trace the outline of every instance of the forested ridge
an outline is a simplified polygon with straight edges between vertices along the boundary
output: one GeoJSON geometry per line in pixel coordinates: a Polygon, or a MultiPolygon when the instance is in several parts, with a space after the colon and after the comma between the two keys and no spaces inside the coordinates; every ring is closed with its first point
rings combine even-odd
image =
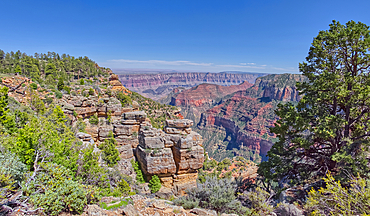
{"type": "Polygon", "coordinates": [[[46,54],[40,53],[36,53],[33,55],[28,55],[20,51],[7,53],[0,49],[0,73],[17,73],[31,78],[41,83],[47,82],[56,79],[61,78],[65,80],[84,78],[88,78],[104,74],[108,69],[101,67],[96,63],[87,57],[80,57],[76,58],[67,54],[60,55],[54,52],[49,52],[46,54]]]}

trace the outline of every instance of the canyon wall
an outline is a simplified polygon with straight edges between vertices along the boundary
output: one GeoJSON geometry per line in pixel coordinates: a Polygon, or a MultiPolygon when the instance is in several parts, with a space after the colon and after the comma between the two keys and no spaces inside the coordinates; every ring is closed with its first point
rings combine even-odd
{"type": "MultiPolygon", "coordinates": [[[[274,112],[280,102],[295,102],[299,101],[301,97],[295,86],[297,82],[305,81],[305,77],[297,74],[280,74],[276,75],[270,75],[258,78],[253,86],[245,90],[236,92],[221,99],[219,103],[208,109],[202,114],[196,129],[204,138],[204,147],[210,156],[220,160],[231,155],[236,155],[245,157],[258,162],[264,157],[276,140],[276,136],[269,131],[269,128],[274,126],[277,118],[274,112]],[[214,137],[214,133],[220,134],[214,137]]],[[[187,109],[183,106],[182,109],[187,109]]]]}
{"type": "Polygon", "coordinates": [[[235,85],[242,83],[246,81],[250,83],[254,83],[257,78],[268,74],[256,73],[224,73],[226,72],[218,73],[214,73],[188,72],[186,73],[171,73],[149,74],[123,74],[119,75],[119,79],[124,86],[129,89],[150,98],[157,100],[167,95],[174,89],[178,87],[190,88],[198,85],[203,83],[207,83],[220,85],[224,86],[235,85]]]}

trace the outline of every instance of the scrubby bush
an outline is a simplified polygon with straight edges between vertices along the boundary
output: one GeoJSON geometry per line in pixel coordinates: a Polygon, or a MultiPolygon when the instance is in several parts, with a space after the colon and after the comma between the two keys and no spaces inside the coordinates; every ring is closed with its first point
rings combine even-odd
{"type": "Polygon", "coordinates": [[[81,84],[79,85],[85,85],[84,79],[80,79],[79,83],[81,84]]]}
{"type": "Polygon", "coordinates": [[[64,82],[62,78],[60,78],[57,84],[57,88],[59,91],[63,90],[63,89],[65,86],[64,82]]]}
{"type": "Polygon", "coordinates": [[[342,185],[339,181],[335,181],[334,177],[329,173],[326,178],[323,178],[326,184],[325,188],[321,188],[317,191],[313,189],[308,193],[308,197],[307,202],[305,205],[306,210],[313,215],[330,215],[328,214],[337,215],[365,215],[370,213],[370,181],[364,179],[360,177],[353,177],[350,186],[347,188],[342,185]]]}
{"type": "MultiPolygon", "coordinates": [[[[85,132],[86,127],[86,123],[84,122],[82,118],[78,118],[76,125],[76,130],[80,132],[85,132]]],[[[77,118],[77,114],[76,112],[76,116],[77,118]]]]}
{"type": "Polygon", "coordinates": [[[121,195],[125,196],[129,195],[129,194],[131,191],[131,189],[128,183],[123,179],[119,182],[118,186],[119,192],[120,190],[121,195]]]}
{"type": "Polygon", "coordinates": [[[145,183],[145,180],[142,172],[140,168],[139,163],[134,161],[134,159],[131,160],[132,167],[133,167],[136,174],[136,178],[137,182],[141,183],[145,183]]]}
{"type": "Polygon", "coordinates": [[[89,90],[89,95],[92,96],[94,95],[94,91],[91,87],[89,90]]]}
{"type": "Polygon", "coordinates": [[[229,213],[244,214],[248,210],[242,206],[241,202],[237,200],[235,195],[236,187],[235,183],[229,179],[219,179],[216,177],[206,177],[206,181],[202,184],[198,183],[198,187],[187,191],[188,195],[181,197],[174,202],[178,205],[181,205],[185,208],[191,208],[199,206],[200,207],[215,210],[221,213],[229,213]]]}
{"type": "Polygon", "coordinates": [[[64,96],[63,95],[60,91],[56,91],[55,94],[56,98],[60,99],[64,96]]]}
{"type": "Polygon", "coordinates": [[[92,115],[89,119],[90,124],[96,125],[100,122],[99,121],[97,114],[93,114],[95,115],[92,115]]]}
{"type": "Polygon", "coordinates": [[[36,83],[31,83],[30,86],[33,90],[37,90],[37,86],[38,87],[36,83]]]}
{"type": "Polygon", "coordinates": [[[120,159],[118,150],[116,148],[116,141],[113,136],[113,133],[110,131],[108,136],[110,137],[104,141],[99,147],[103,152],[103,156],[102,154],[103,159],[107,164],[110,167],[112,167],[117,164],[117,163],[120,159]]]}
{"type": "Polygon", "coordinates": [[[161,186],[161,183],[159,177],[156,175],[155,174],[149,182],[149,185],[148,185],[151,191],[151,193],[155,193],[160,190],[161,186]]]}
{"type": "Polygon", "coordinates": [[[20,182],[22,181],[27,170],[27,166],[20,161],[18,157],[14,154],[9,152],[1,152],[0,150],[0,174],[2,174],[8,176],[14,180],[20,182]]]}
{"type": "Polygon", "coordinates": [[[244,191],[243,194],[239,195],[239,200],[241,200],[242,204],[248,208],[248,215],[271,215],[273,211],[273,207],[271,204],[271,198],[270,193],[258,187],[254,189],[252,189],[249,191],[244,191]]]}
{"type": "Polygon", "coordinates": [[[125,93],[119,92],[118,92],[116,96],[117,99],[121,102],[122,106],[126,106],[127,105],[132,104],[132,100],[129,96],[124,94],[125,93]]]}
{"type": "Polygon", "coordinates": [[[31,181],[28,185],[23,185],[25,194],[30,195],[30,201],[36,208],[41,207],[47,215],[57,215],[62,211],[82,213],[84,207],[94,199],[94,195],[97,188],[87,187],[73,180],[69,170],[62,166],[51,163],[42,163],[41,166],[42,170],[37,174],[35,180],[31,181]]]}
{"type": "Polygon", "coordinates": [[[65,90],[69,95],[71,91],[71,88],[67,86],[64,86],[63,88],[64,92],[65,90]]]}

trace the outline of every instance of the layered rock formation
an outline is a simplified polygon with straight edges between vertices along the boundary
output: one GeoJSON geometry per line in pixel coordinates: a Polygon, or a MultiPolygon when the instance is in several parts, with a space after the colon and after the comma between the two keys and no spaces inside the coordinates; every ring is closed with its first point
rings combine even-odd
{"type": "Polygon", "coordinates": [[[244,91],[239,91],[222,99],[222,102],[203,113],[198,124],[198,131],[203,137],[205,141],[204,144],[206,151],[209,152],[210,156],[219,159],[219,160],[231,154],[245,157],[257,161],[264,157],[271,147],[276,139],[275,135],[269,132],[269,128],[274,126],[274,124],[277,119],[274,111],[280,101],[287,101],[296,102],[301,99],[295,86],[296,82],[301,82],[305,81],[305,77],[297,74],[279,74],[277,75],[269,75],[264,77],[258,78],[253,86],[244,91]]]}
{"type": "Polygon", "coordinates": [[[239,91],[245,90],[254,85],[248,82],[249,81],[245,81],[238,85],[224,86],[213,84],[209,84],[205,83],[189,89],[180,92],[176,95],[172,96],[171,99],[170,105],[182,107],[190,106],[199,107],[206,105],[211,105],[215,103],[219,99],[229,94],[239,91]]]}
{"type": "Polygon", "coordinates": [[[115,98],[100,98],[92,96],[87,98],[78,96],[65,96],[59,103],[66,114],[71,118],[80,117],[87,126],[86,133],[78,133],[77,137],[87,145],[98,145],[109,137],[109,133],[112,132],[116,141],[120,159],[116,168],[123,174],[131,175],[132,171],[130,163],[135,154],[145,175],[150,179],[154,174],[160,177],[163,186],[173,189],[174,194],[181,194],[185,192],[185,189],[195,186],[198,175],[196,170],[203,166],[204,158],[204,151],[202,145],[202,137],[190,128],[194,123],[190,120],[185,119],[171,120],[167,120],[164,130],[157,129],[152,126],[149,119],[144,111],[129,107],[122,107],[121,103],[115,98]],[[99,123],[96,125],[90,123],[89,117],[94,115],[98,117],[99,123]],[[109,114],[110,122],[106,121],[109,114]]]}
{"type": "Polygon", "coordinates": [[[139,93],[147,97],[157,100],[167,95],[174,89],[178,87],[183,87],[188,88],[196,86],[203,83],[215,84],[224,86],[235,85],[239,84],[245,81],[252,83],[259,77],[263,76],[268,74],[252,73],[224,73],[226,72],[218,73],[194,73],[189,72],[185,73],[171,73],[149,74],[125,74],[119,75],[119,79],[124,86],[129,89],[139,93]]]}
{"type": "Polygon", "coordinates": [[[217,85],[204,83],[186,90],[177,88],[173,90],[173,93],[167,96],[171,99],[165,98],[159,101],[170,101],[169,104],[175,106],[181,107],[182,111],[181,113],[185,118],[193,120],[195,122],[199,122],[202,113],[211,108],[216,104],[220,102],[225,96],[233,93],[239,91],[245,90],[254,85],[246,81],[238,85],[224,86],[217,85]]]}
{"type": "Polygon", "coordinates": [[[197,170],[203,166],[204,158],[204,151],[202,145],[202,137],[197,133],[192,131],[190,127],[194,124],[192,121],[186,119],[178,120],[167,120],[165,130],[163,131],[148,126],[140,128],[139,139],[139,145],[136,150],[136,154],[139,161],[144,172],[147,176],[158,175],[162,183],[166,187],[173,188],[173,191],[177,194],[183,194],[186,189],[196,186],[197,170]]]}

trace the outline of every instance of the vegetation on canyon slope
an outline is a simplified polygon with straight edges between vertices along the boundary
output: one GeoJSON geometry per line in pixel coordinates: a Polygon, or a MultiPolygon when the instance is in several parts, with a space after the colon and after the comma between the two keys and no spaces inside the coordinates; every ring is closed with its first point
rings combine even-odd
{"type": "MultiPolygon", "coordinates": [[[[301,215],[304,210],[306,214],[325,215],[330,213],[348,215],[369,214],[370,192],[368,181],[368,158],[369,136],[368,129],[370,105],[369,90],[370,82],[368,74],[370,66],[370,28],[362,23],[348,22],[345,26],[333,21],[328,31],[321,31],[314,40],[305,63],[300,64],[300,69],[309,82],[298,83],[298,87],[303,97],[296,105],[289,103],[279,105],[276,113],[280,118],[271,130],[279,139],[268,153],[268,161],[261,163],[258,172],[260,176],[245,188],[232,180],[232,175],[221,172],[234,161],[226,160],[219,163],[211,161],[205,162],[202,172],[216,173],[212,178],[201,174],[198,187],[188,191],[188,196],[180,198],[174,202],[189,207],[203,207],[223,212],[250,215],[268,215],[274,212],[278,215],[301,215]]],[[[71,68],[61,66],[57,55],[38,57],[29,57],[18,52],[13,54],[0,55],[2,73],[16,72],[31,77],[37,81],[36,92],[31,85],[27,90],[33,100],[25,106],[8,96],[8,91],[15,91],[5,87],[0,89],[0,214],[16,210],[31,213],[43,212],[48,215],[56,215],[63,211],[73,213],[81,213],[86,205],[99,202],[101,196],[113,195],[118,196],[131,194],[132,179],[98,163],[98,155],[90,147],[83,146],[74,136],[76,129],[71,126],[71,121],[53,101],[59,99],[58,95],[78,93],[88,96],[91,90],[76,91],[82,86],[105,88],[104,95],[109,93],[106,82],[109,70],[98,67],[86,58],[79,59],[81,63],[78,67],[73,67],[74,58],[66,56],[59,59],[71,59],[71,68]],[[54,89],[54,99],[41,99],[37,92],[54,89]],[[61,79],[74,85],[57,85],[61,79]],[[27,60],[36,66],[28,67],[27,60]],[[83,67],[83,62],[91,67],[83,67]],[[65,87],[76,86],[72,90],[65,87]]],[[[113,164],[117,161],[116,153],[112,147],[114,143],[113,138],[106,143],[106,158],[113,164]]],[[[154,190],[158,189],[158,178],[151,182],[154,190]]],[[[130,100],[123,96],[121,102],[125,104],[130,100]]]]}

